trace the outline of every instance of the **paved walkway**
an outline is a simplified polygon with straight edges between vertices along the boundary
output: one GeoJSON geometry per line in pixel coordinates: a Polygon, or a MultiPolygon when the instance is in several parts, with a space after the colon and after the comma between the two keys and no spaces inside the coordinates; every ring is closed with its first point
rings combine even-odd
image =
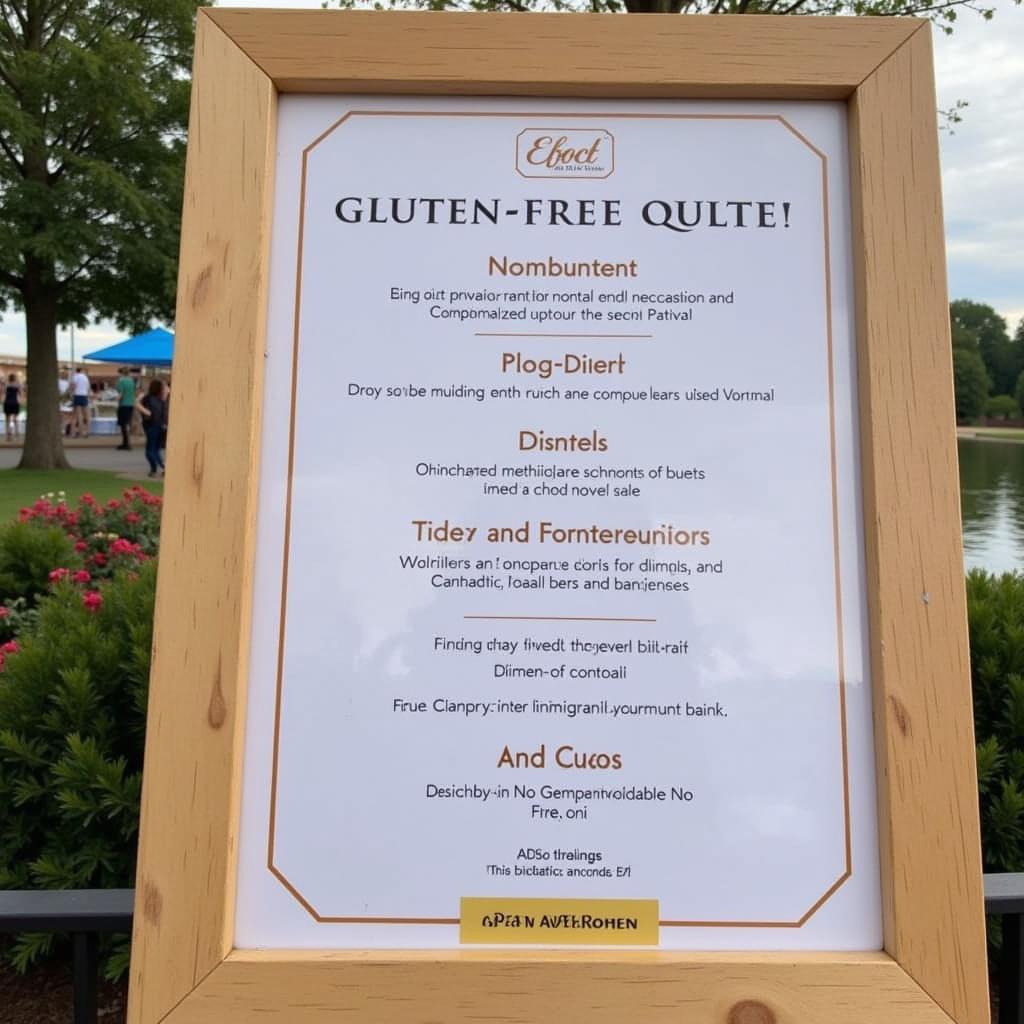
{"type": "MultiPolygon", "coordinates": [[[[120,438],[100,438],[65,442],[65,451],[72,468],[113,471],[129,479],[145,479],[149,470],[143,452],[144,440],[134,445],[131,451],[115,450],[120,438]]],[[[0,469],[16,468],[21,456],[21,446],[0,441],[0,469]]]]}

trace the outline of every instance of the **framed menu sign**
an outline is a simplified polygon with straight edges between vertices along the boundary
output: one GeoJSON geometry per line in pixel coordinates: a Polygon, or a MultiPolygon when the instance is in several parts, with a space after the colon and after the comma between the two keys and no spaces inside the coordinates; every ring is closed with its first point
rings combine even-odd
{"type": "Polygon", "coordinates": [[[980,1020],[986,1011],[985,958],[929,32],[917,21],[201,12],[199,25],[180,284],[174,439],[162,553],[130,1013],[132,1020],[320,1020],[343,1011],[367,1020],[693,1020],[744,1023],[980,1020]]]}

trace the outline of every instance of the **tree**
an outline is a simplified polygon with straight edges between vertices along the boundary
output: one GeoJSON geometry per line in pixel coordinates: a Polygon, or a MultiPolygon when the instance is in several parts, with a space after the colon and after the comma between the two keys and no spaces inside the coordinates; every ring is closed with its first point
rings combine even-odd
{"type": "Polygon", "coordinates": [[[1000,394],[989,398],[985,404],[985,416],[994,419],[1016,419],[1020,417],[1021,413],[1020,407],[1013,396],[1006,394],[1000,394]]]}
{"type": "MultiPolygon", "coordinates": [[[[960,10],[971,10],[989,21],[995,13],[993,8],[978,4],[975,0],[379,0],[374,6],[446,10],[526,12],[538,10],[599,13],[771,14],[901,16],[916,16],[930,19],[945,33],[951,33],[960,10]]],[[[939,112],[951,124],[958,122],[963,104],[958,102],[951,110],[939,112]]],[[[364,6],[363,0],[332,0],[338,7],[349,8],[364,6]]]]}
{"type": "Polygon", "coordinates": [[[173,310],[191,54],[196,10],[202,0],[0,0],[0,311],[12,305],[25,312],[28,356],[28,422],[21,468],[66,468],[57,402],[56,332],[60,324],[86,324],[90,315],[113,318],[123,329],[143,329],[152,318],[172,319],[173,310]]]}
{"type": "Polygon", "coordinates": [[[1019,376],[1015,387],[1014,396],[1020,408],[1024,410],[1024,371],[1019,376]]]}
{"type": "Polygon", "coordinates": [[[1024,368],[1024,345],[1018,346],[1011,341],[1005,320],[991,306],[960,298],[950,304],[952,339],[954,348],[968,348],[978,352],[992,381],[992,390],[998,394],[1012,394],[1019,374],[1024,368]]]}
{"type": "Polygon", "coordinates": [[[960,419],[973,419],[981,415],[987,399],[991,382],[980,354],[976,350],[962,347],[954,347],[953,352],[953,361],[956,417],[960,419]]]}

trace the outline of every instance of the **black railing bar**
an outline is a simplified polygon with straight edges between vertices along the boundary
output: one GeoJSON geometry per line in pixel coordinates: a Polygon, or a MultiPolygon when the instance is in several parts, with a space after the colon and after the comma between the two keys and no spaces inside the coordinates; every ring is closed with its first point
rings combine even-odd
{"type": "Polygon", "coordinates": [[[1024,873],[1001,873],[999,874],[985,874],[984,879],[985,909],[988,914],[1017,914],[1024,913],[1024,873]]]}
{"type": "Polygon", "coordinates": [[[105,890],[0,891],[0,932],[129,932],[131,928],[135,890],[129,889],[105,890]]]}

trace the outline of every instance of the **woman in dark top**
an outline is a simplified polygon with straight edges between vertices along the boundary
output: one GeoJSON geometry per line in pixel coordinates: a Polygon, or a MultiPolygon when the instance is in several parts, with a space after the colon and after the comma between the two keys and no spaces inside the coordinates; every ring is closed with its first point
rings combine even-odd
{"type": "Polygon", "coordinates": [[[146,394],[136,402],[136,407],[140,412],[146,440],[145,455],[150,467],[149,477],[155,477],[165,469],[161,451],[167,423],[167,406],[164,396],[164,385],[162,381],[155,379],[150,381],[146,394]]]}
{"type": "Polygon", "coordinates": [[[7,382],[4,393],[3,409],[5,418],[5,431],[7,440],[12,441],[17,434],[17,420],[20,413],[20,405],[21,389],[14,373],[10,373],[7,382]]]}

